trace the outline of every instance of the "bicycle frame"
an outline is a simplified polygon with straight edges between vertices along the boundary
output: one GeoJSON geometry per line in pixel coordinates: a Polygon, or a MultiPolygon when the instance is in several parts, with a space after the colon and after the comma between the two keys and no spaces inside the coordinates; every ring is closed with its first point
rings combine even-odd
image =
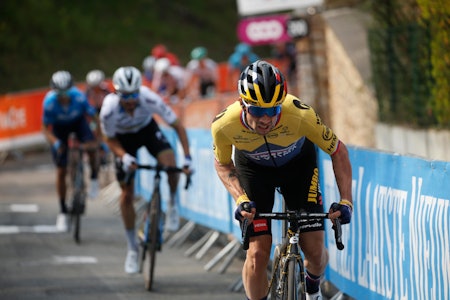
{"type": "MultiPolygon", "coordinates": [[[[285,212],[257,213],[256,217],[278,220],[283,220],[288,222],[283,241],[281,244],[276,246],[274,255],[271,278],[268,292],[271,300],[279,299],[282,300],[290,300],[305,299],[306,288],[305,283],[305,271],[302,254],[301,255],[299,244],[300,227],[297,223],[303,223],[313,219],[328,219],[328,213],[312,213],[296,211],[287,211],[285,212]]],[[[341,237],[341,225],[339,219],[335,219],[333,227],[335,233],[336,245],[340,251],[344,248],[341,237]]],[[[246,218],[243,222],[242,235],[243,233],[243,249],[247,250],[249,246],[249,238],[247,235],[248,221],[246,218]]]]}
{"type": "MultiPolygon", "coordinates": [[[[150,198],[145,207],[146,214],[143,221],[143,232],[139,234],[140,244],[143,248],[140,265],[140,273],[144,270],[145,286],[148,291],[151,291],[154,279],[154,271],[156,260],[156,252],[161,250],[162,239],[161,220],[161,192],[160,188],[161,178],[161,172],[172,173],[178,173],[185,172],[181,169],[176,167],[170,167],[159,165],[154,166],[148,165],[137,165],[138,170],[139,169],[153,170],[155,172],[154,179],[154,188],[150,198]],[[145,259],[148,251],[149,259],[145,259]]],[[[125,182],[129,184],[134,173],[128,173],[125,182]]],[[[187,189],[190,183],[190,174],[187,174],[187,177],[185,189],[187,189]]]]}

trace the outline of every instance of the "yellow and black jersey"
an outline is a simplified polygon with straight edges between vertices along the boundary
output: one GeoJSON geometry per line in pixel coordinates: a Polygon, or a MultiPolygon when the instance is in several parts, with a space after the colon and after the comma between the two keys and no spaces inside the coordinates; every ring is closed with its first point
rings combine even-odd
{"type": "Polygon", "coordinates": [[[213,150],[215,155],[215,159],[221,164],[229,164],[232,160],[232,152],[233,146],[243,152],[247,158],[257,164],[265,166],[274,166],[273,159],[277,166],[282,166],[301,153],[303,144],[306,138],[315,144],[328,154],[332,154],[337,150],[339,142],[337,137],[330,128],[323,124],[321,120],[312,107],[303,103],[298,99],[292,95],[288,94],[282,105],[282,109],[274,129],[264,136],[257,134],[245,124],[244,113],[238,100],[229,106],[223,111],[217,115],[212,124],[211,128],[213,140],[213,150]]]}

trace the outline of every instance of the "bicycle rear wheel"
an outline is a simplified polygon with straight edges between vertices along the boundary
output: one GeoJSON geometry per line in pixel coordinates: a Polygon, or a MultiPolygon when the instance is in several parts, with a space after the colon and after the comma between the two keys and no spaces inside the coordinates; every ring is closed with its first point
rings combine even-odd
{"type": "Polygon", "coordinates": [[[281,245],[277,245],[275,249],[272,264],[272,271],[270,291],[269,292],[270,300],[287,300],[287,284],[286,277],[283,273],[284,264],[283,261],[283,257],[281,253],[281,245]]]}
{"type": "Polygon", "coordinates": [[[154,192],[150,205],[150,229],[148,233],[147,246],[148,256],[146,260],[147,264],[144,274],[145,280],[145,286],[148,291],[152,290],[154,278],[154,272],[156,261],[156,253],[160,248],[160,217],[161,207],[160,196],[159,192],[154,192]]]}

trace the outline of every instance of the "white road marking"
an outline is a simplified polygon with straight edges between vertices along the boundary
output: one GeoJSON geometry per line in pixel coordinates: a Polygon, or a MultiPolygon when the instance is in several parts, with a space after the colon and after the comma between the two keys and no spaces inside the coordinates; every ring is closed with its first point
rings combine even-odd
{"type": "Polygon", "coordinates": [[[39,206],[36,204],[11,204],[10,206],[9,204],[9,209],[11,212],[24,213],[35,213],[39,211],[39,206]]]}
{"type": "MultiPolygon", "coordinates": [[[[55,225],[40,225],[28,226],[6,225],[0,225],[0,234],[8,234],[31,233],[56,233],[61,231],[57,230],[55,225]]],[[[23,213],[35,213],[39,212],[39,206],[36,204],[0,204],[0,212],[23,213]]]]}
{"type": "Polygon", "coordinates": [[[62,265],[63,264],[94,264],[98,263],[98,261],[96,257],[86,256],[54,256],[53,259],[53,263],[62,265]]]}
{"type": "Polygon", "coordinates": [[[62,232],[58,230],[57,229],[55,225],[44,225],[26,226],[4,225],[0,225],[0,234],[8,234],[29,233],[53,233],[62,232]]]}

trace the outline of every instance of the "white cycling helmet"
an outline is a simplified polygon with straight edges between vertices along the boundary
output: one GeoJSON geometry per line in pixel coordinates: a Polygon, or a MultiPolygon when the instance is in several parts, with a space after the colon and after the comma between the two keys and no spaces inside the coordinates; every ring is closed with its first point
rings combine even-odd
{"type": "Polygon", "coordinates": [[[62,70],[54,73],[51,78],[50,83],[50,87],[55,90],[60,92],[64,92],[71,88],[73,85],[73,80],[72,76],[68,71],[62,70]]]}
{"type": "Polygon", "coordinates": [[[125,67],[121,67],[114,72],[113,77],[113,84],[114,88],[117,92],[124,93],[133,93],[139,90],[142,82],[141,72],[136,68],[132,66],[127,66],[125,67]]]}
{"type": "Polygon", "coordinates": [[[155,67],[156,58],[152,56],[147,56],[144,60],[142,66],[144,71],[153,71],[154,65],[155,67]]]}
{"type": "Polygon", "coordinates": [[[86,76],[86,82],[89,86],[94,87],[99,85],[104,81],[105,77],[105,75],[103,71],[99,70],[91,70],[86,76]]]}
{"type": "Polygon", "coordinates": [[[154,67],[155,72],[161,73],[166,72],[169,68],[171,64],[170,60],[167,58],[161,58],[157,60],[154,67]]]}

